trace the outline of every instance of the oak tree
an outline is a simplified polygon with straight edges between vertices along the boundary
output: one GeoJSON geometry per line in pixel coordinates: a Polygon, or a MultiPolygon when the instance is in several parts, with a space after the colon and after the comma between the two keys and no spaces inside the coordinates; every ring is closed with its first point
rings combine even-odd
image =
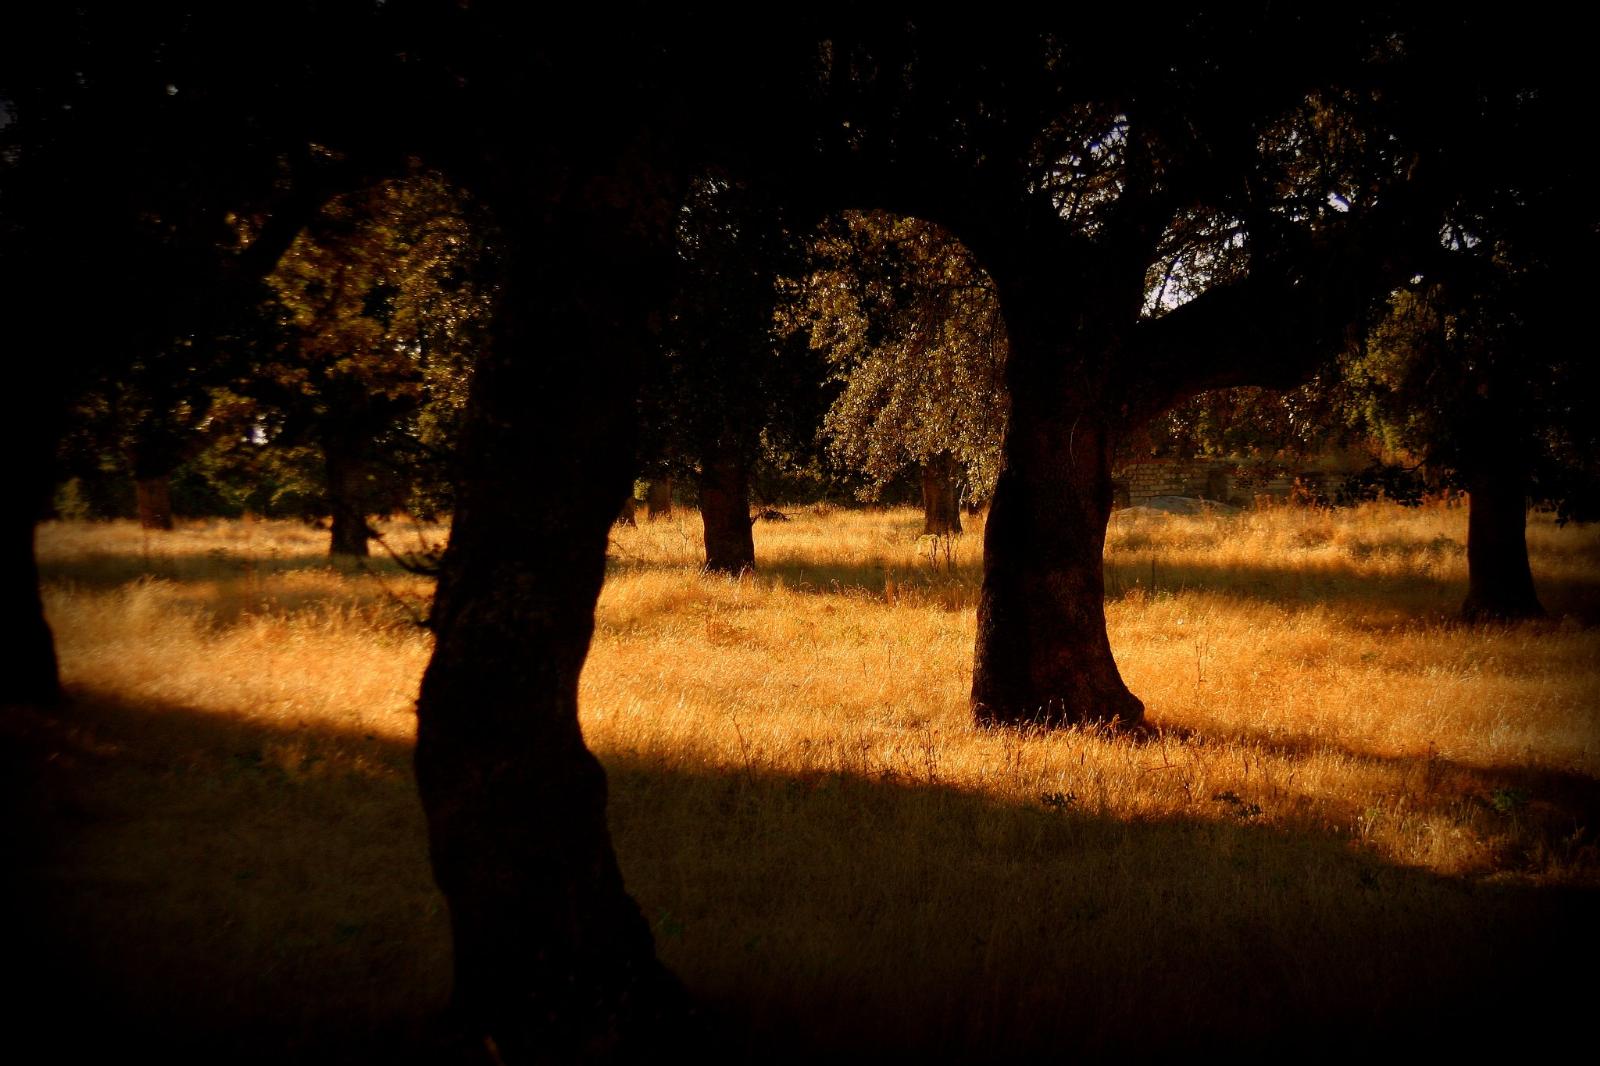
{"type": "Polygon", "coordinates": [[[811,347],[824,353],[839,387],[821,427],[834,458],[867,477],[865,495],[873,496],[910,464],[920,468],[926,534],[960,533],[960,502],[975,504],[989,498],[998,470],[1007,406],[1004,383],[1005,331],[993,286],[960,243],[928,222],[854,211],[829,221],[809,243],[809,271],[789,283],[783,323],[788,331],[805,333],[811,347]]]}

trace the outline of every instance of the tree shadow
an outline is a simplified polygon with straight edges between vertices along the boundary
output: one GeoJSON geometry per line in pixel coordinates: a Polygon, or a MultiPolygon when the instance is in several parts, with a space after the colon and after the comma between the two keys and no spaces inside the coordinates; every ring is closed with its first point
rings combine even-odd
{"type": "MultiPolygon", "coordinates": [[[[1320,605],[1344,609],[1357,619],[1366,614],[1397,610],[1433,624],[1454,624],[1466,592],[1465,580],[1445,580],[1427,572],[1374,573],[1334,566],[1219,565],[1187,561],[1174,562],[1158,559],[1155,567],[1108,560],[1106,567],[1107,599],[1199,592],[1280,605],[1320,605]]],[[[1600,577],[1539,577],[1534,575],[1541,600],[1553,616],[1571,616],[1584,625],[1600,624],[1600,577]]]]}
{"type": "Polygon", "coordinates": [[[632,888],[655,923],[662,956],[726,1019],[732,1058],[808,1059],[840,1053],[962,1061],[1000,1059],[1035,1061],[1075,1055],[1137,1057],[1206,1052],[1250,1055],[1372,1047],[1509,1048],[1527,1040],[1526,1020],[1582,1001],[1566,974],[1598,945],[1594,892],[1452,879],[1394,866],[1336,837],[1221,818],[1135,821],[1106,817],[1059,796],[1042,797],[1038,807],[1009,806],[931,785],[820,776],[682,772],[667,780],[646,765],[613,765],[615,832],[632,888]],[[657,838],[663,822],[675,828],[670,843],[657,838]],[[679,802],[705,815],[675,817],[679,802]],[[746,962],[730,972],[722,960],[742,957],[746,962]],[[954,853],[952,837],[972,846],[954,853]]]}
{"type": "MultiPolygon", "coordinates": [[[[1193,1050],[1264,1055],[1381,1048],[1530,1046],[1566,1036],[1554,1019],[1579,1018],[1587,985],[1564,976],[1591,963],[1600,925],[1595,891],[1532,887],[1512,880],[1454,879],[1396,866],[1338,836],[1220,813],[1216,819],[1118,819],[1068,794],[1016,806],[941,784],[934,767],[916,778],[878,773],[784,773],[601,753],[610,773],[613,833],[630,887],[655,929],[660,952],[705,1005],[714,1031],[703,1057],[735,1060],[914,1054],[943,1061],[1175,1054],[1193,1050]]],[[[425,1061],[438,1052],[436,1020],[446,992],[448,945],[442,902],[432,887],[406,741],[322,728],[296,729],[84,693],[61,713],[9,712],[3,717],[16,916],[25,916],[17,965],[30,979],[16,1041],[74,1052],[138,1046],[179,1058],[278,1061],[425,1061]]],[[[1593,826],[1594,781],[1570,782],[1593,826]]]]}
{"type": "Polygon", "coordinates": [[[28,977],[14,1007],[13,1046],[55,1049],[51,1058],[99,1062],[136,1048],[180,1061],[329,1061],[426,1060],[407,1052],[427,1045],[448,990],[448,925],[427,865],[425,830],[410,769],[410,745],[385,736],[239,720],[175,704],[137,702],[81,690],[55,714],[10,707],[1,714],[12,915],[19,918],[11,962],[28,977]]]}
{"type": "MultiPolygon", "coordinates": [[[[1278,771],[1282,781],[1263,780],[1259,799],[1270,804],[1304,802],[1289,786],[1296,768],[1317,756],[1332,755],[1397,782],[1386,799],[1417,824],[1470,825],[1484,837],[1497,841],[1493,865],[1502,873],[1534,868],[1553,859],[1572,865],[1595,862],[1597,846],[1593,828],[1600,811],[1600,780],[1579,771],[1563,767],[1510,763],[1475,763],[1448,757],[1433,749],[1414,754],[1379,753],[1328,741],[1326,737],[1240,727],[1213,734],[1185,727],[1159,725],[1129,739],[1134,743],[1164,748],[1168,740],[1196,747],[1220,744],[1278,757],[1286,766],[1278,771]]],[[[1237,812],[1246,800],[1230,796],[1224,809],[1237,812]]]]}
{"type": "MultiPolygon", "coordinates": [[[[1150,599],[1193,593],[1294,608],[1330,607],[1349,615],[1349,624],[1390,628],[1412,624],[1429,627],[1459,625],[1459,607],[1466,593],[1465,583],[1420,572],[1376,574],[1334,567],[1305,568],[1259,564],[1223,565],[1158,560],[1155,568],[1108,561],[1104,569],[1108,603],[1139,597],[1150,599]]],[[[981,565],[969,562],[954,566],[893,564],[885,560],[850,563],[817,563],[790,554],[775,560],[759,559],[757,572],[744,578],[766,589],[775,587],[818,596],[865,596],[962,610],[976,605],[982,579],[981,565]]],[[[1566,617],[1585,627],[1600,625],[1600,578],[1536,578],[1539,594],[1553,620],[1522,625],[1551,625],[1566,617]]],[[[646,572],[692,572],[691,568],[652,560],[611,559],[607,574],[646,572]]]]}

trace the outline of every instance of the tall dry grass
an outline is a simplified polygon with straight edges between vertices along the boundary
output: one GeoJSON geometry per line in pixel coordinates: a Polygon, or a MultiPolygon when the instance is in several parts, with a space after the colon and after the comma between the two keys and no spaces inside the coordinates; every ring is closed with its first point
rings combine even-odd
{"type": "MultiPolygon", "coordinates": [[[[1464,511],[1373,506],[1345,512],[1265,511],[1230,517],[1142,517],[1115,521],[1107,548],[1108,618],[1117,660],[1158,732],[1141,740],[1087,728],[1053,733],[973,730],[967,710],[982,530],[948,544],[920,540],[910,511],[809,511],[755,528],[762,573],[737,580],[699,575],[696,517],[617,530],[581,697],[585,733],[611,774],[613,834],[629,885],[656,931],[659,950],[710,1011],[721,1058],[774,1058],[878,1050],[954,1059],[1275,1047],[1293,1040],[1525,1039],[1514,1014],[1536,998],[1545,1010],[1573,987],[1542,977],[1594,950],[1600,798],[1600,534],[1534,517],[1529,543],[1549,622],[1467,628],[1452,619],[1465,587],[1464,511]]],[[[23,880],[44,916],[31,935],[60,983],[111,1004],[129,1027],[193,1051],[364,1057],[413,1049],[448,980],[445,912],[430,882],[408,765],[414,689],[427,655],[426,584],[389,566],[329,567],[321,534],[279,523],[205,523],[157,536],[126,526],[47,526],[39,537],[48,608],[75,703],[57,715],[14,717],[8,727],[29,768],[23,880]]]]}

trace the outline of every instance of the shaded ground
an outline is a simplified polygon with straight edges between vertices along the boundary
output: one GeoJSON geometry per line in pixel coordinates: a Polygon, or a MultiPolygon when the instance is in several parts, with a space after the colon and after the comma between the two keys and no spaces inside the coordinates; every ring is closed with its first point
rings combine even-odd
{"type": "MultiPolygon", "coordinates": [[[[1474,1050],[1551,1047],[1586,1015],[1588,986],[1600,924],[1595,892],[1443,878],[1386,864],[1349,841],[1308,830],[1259,826],[1221,801],[1219,819],[1128,822],[1095,816],[1064,794],[1021,807],[910,780],[661,767],[614,757],[612,820],[626,874],[656,930],[661,952],[709,1007],[712,1058],[795,1060],[879,1053],[946,1060],[1208,1052],[1311,1055],[1416,1044],[1474,1050]],[[829,953],[843,939],[858,944],[857,959],[898,959],[904,981],[886,988],[829,953]],[[949,868],[948,833],[976,842],[962,869],[949,868]]],[[[423,1061],[432,1056],[448,951],[443,911],[429,878],[406,744],[329,730],[266,730],[177,706],[134,706],[85,693],[56,716],[7,709],[4,734],[20,972],[29,974],[16,1041],[53,1048],[52,1061],[89,1060],[96,1046],[197,1061],[423,1061]]],[[[1526,787],[1558,817],[1596,825],[1596,782],[1527,769],[1437,771],[1482,775],[1484,789],[1526,787]]]]}

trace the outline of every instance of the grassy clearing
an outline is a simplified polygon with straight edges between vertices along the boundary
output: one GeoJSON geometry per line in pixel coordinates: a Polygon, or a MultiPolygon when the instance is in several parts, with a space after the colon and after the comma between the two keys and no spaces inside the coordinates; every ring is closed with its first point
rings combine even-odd
{"type": "MultiPolygon", "coordinates": [[[[763,573],[739,581],[699,576],[696,517],[617,530],[582,697],[585,733],[611,773],[613,834],[629,884],[656,930],[660,952],[716,1016],[725,1056],[764,1058],[881,1050],[957,1058],[1284,1048],[1398,1039],[1525,1042],[1518,1011],[1563,1003],[1558,964],[1592,965],[1600,878],[1600,531],[1532,523],[1533,566],[1552,621],[1509,627],[1464,627],[1451,620],[1465,586],[1464,510],[1372,507],[1344,512],[1265,511],[1229,518],[1148,517],[1114,522],[1107,555],[1111,644],[1159,734],[1141,742],[1087,729],[1044,734],[973,731],[966,714],[982,536],[933,553],[909,511],[808,513],[755,529],[763,573]]],[[[448,940],[442,904],[430,882],[409,764],[413,697],[429,642],[415,622],[428,586],[379,563],[371,573],[326,564],[323,535],[280,523],[210,523],[155,537],[126,526],[48,526],[39,535],[48,606],[75,705],[55,716],[13,715],[7,725],[21,768],[23,887],[45,918],[29,934],[56,986],[94,997],[145,1038],[205,1053],[363,1058],[411,1049],[445,994],[448,940]]]]}

